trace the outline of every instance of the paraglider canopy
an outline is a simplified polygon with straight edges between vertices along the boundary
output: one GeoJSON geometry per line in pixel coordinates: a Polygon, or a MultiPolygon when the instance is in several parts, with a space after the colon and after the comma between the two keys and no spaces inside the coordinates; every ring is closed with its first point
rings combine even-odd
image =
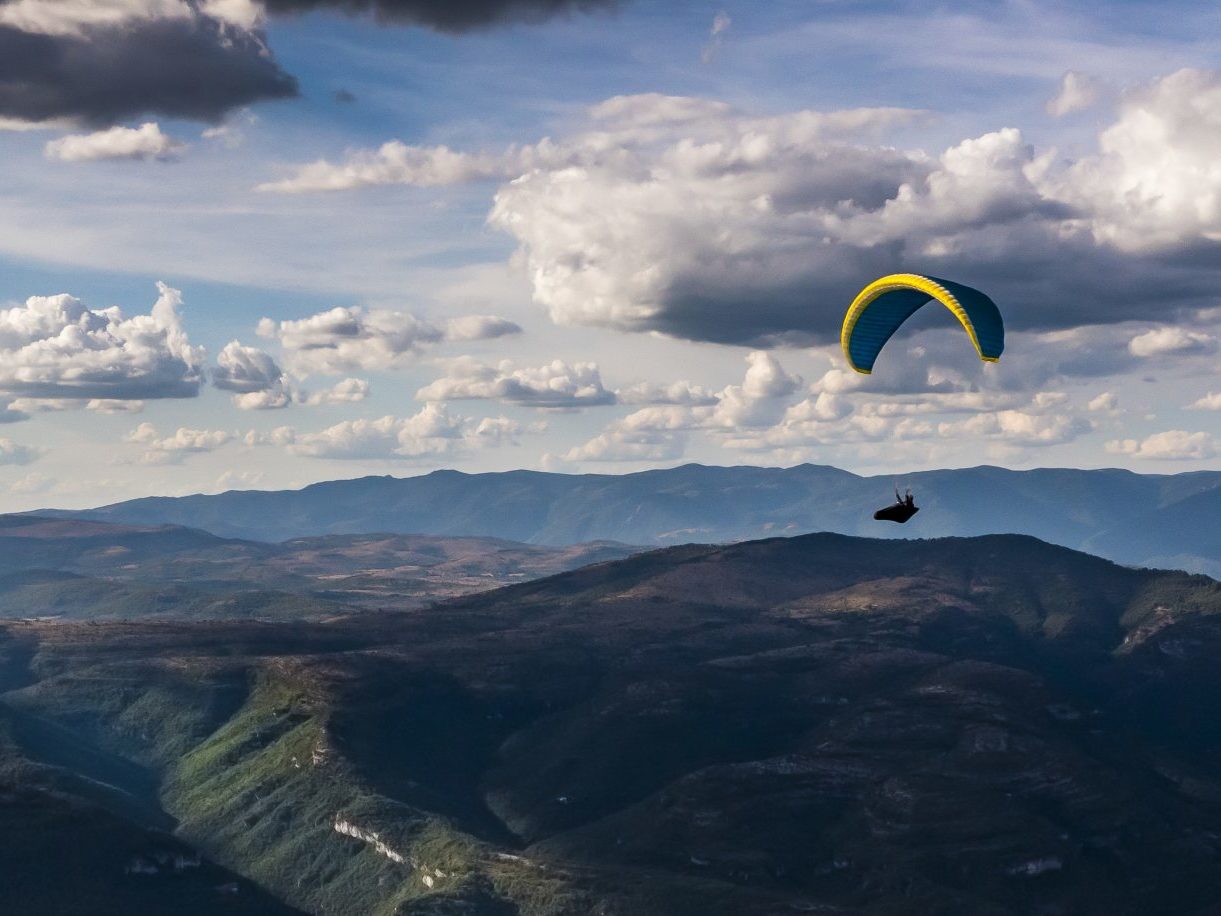
{"type": "Polygon", "coordinates": [[[905,495],[901,496],[896,488],[896,502],[874,513],[874,519],[889,521],[901,524],[905,523],[920,510],[914,503],[914,499],[910,490],[907,490],[905,495]]]}
{"type": "Polygon", "coordinates": [[[889,339],[908,318],[927,303],[935,300],[946,306],[962,324],[982,361],[996,362],[1004,349],[1004,326],[999,310],[990,298],[978,290],[955,282],[924,275],[910,274],[892,274],[873,281],[858,294],[846,313],[841,331],[841,347],[851,367],[861,374],[871,374],[876,357],[889,339]]]}

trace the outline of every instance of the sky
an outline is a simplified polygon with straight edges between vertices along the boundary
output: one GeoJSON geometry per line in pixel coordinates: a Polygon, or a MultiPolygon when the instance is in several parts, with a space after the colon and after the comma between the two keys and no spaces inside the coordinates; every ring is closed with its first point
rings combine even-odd
{"type": "Polygon", "coordinates": [[[326,479],[425,473],[438,468],[618,473],[682,464],[832,464],[864,474],[974,465],[1113,467],[1158,474],[1217,467],[1221,433],[1221,32],[1213,5],[1181,2],[663,2],[595,0],[0,0],[0,511],[92,506],[145,495],[295,487],[326,479]],[[982,364],[947,309],[924,308],[885,349],[870,377],[851,373],[838,346],[839,322],[857,290],[878,276],[903,271],[944,276],[988,292],[1006,317],[1007,349],[999,364],[982,364]]]}

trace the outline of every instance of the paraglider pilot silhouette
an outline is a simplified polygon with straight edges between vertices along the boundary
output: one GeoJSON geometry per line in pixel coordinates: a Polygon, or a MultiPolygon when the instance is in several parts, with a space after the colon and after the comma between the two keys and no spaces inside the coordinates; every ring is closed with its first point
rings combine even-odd
{"type": "MultiPolygon", "coordinates": [[[[907,319],[926,304],[935,300],[947,307],[965,330],[981,359],[986,362],[997,362],[1004,348],[1004,325],[999,309],[987,295],[971,287],[931,276],[912,274],[892,274],[873,281],[860,292],[848,309],[841,330],[841,345],[848,363],[858,373],[871,374],[877,357],[885,345],[907,319]]],[[[905,523],[918,511],[910,490],[901,498],[896,488],[896,503],[874,513],[874,519],[905,523]]]]}
{"type": "Polygon", "coordinates": [[[911,489],[907,489],[904,496],[900,496],[897,487],[895,493],[896,503],[874,512],[874,519],[895,522],[901,524],[905,523],[920,510],[915,504],[911,489]]]}

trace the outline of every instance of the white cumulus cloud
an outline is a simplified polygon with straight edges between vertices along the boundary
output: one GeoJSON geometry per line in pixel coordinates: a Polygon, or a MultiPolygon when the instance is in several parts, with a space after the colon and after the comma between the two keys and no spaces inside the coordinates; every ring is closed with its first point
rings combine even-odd
{"type": "Polygon", "coordinates": [[[272,356],[258,348],[246,346],[235,340],[229,342],[218,355],[217,365],[212,372],[212,384],[219,389],[234,392],[232,399],[235,406],[244,410],[280,409],[289,406],[296,396],[295,391],[272,356]]]}
{"type": "Polygon", "coordinates": [[[982,413],[965,420],[938,424],[937,430],[940,436],[948,438],[974,437],[1003,440],[1011,444],[1026,446],[1044,446],[1062,444],[1073,440],[1091,431],[1093,427],[1089,420],[1064,414],[1050,414],[1011,409],[988,413],[982,413]]]}
{"type": "Polygon", "coordinates": [[[521,331],[516,324],[494,316],[462,316],[449,320],[444,327],[409,313],[386,309],[366,309],[359,307],[338,307],[305,318],[275,321],[266,317],[259,322],[258,332],[261,337],[278,340],[284,350],[287,364],[298,373],[340,374],[351,371],[387,369],[402,365],[425,349],[448,340],[463,341],[495,338],[521,331]]]}
{"type": "Polygon", "coordinates": [[[1100,154],[1075,163],[1050,191],[1080,211],[1095,238],[1127,252],[1148,252],[1221,240],[1221,163],[1216,154],[1216,137],[1221,128],[1221,72],[1186,68],[1124,95],[1118,119],[1099,136],[1100,154]]]}
{"type": "Polygon", "coordinates": [[[305,394],[303,401],[307,406],[316,406],[351,403],[355,403],[365,400],[370,392],[370,384],[366,380],[354,378],[346,378],[323,390],[311,393],[305,394]]]}
{"type": "Polygon", "coordinates": [[[95,412],[105,414],[114,414],[141,413],[145,407],[145,401],[139,400],[102,399],[96,398],[88,400],[85,404],[86,409],[95,412]]]}
{"type": "Polygon", "coordinates": [[[1211,410],[1209,411],[1221,410],[1221,392],[1210,392],[1187,406],[1187,409],[1196,410],[1211,410]]]}
{"type": "Polygon", "coordinates": [[[1114,392],[1110,391],[1105,391],[1092,398],[1087,404],[1087,410],[1091,412],[1100,413],[1114,413],[1118,411],[1119,405],[1118,395],[1114,392]]]}
{"type": "Polygon", "coordinates": [[[463,439],[463,424],[461,419],[450,416],[443,406],[427,405],[418,414],[405,418],[386,416],[373,420],[360,419],[344,421],[320,432],[298,435],[290,446],[291,452],[311,457],[344,459],[443,456],[455,453],[463,439]]]}
{"type": "Polygon", "coordinates": [[[515,368],[512,362],[504,361],[494,367],[467,360],[456,360],[451,364],[447,375],[420,389],[415,396],[419,400],[434,402],[461,399],[492,399],[514,404],[550,409],[567,409],[615,403],[615,394],[604,387],[597,364],[589,362],[568,363],[560,359],[537,367],[515,368]]]}
{"type": "Polygon", "coordinates": [[[616,394],[618,402],[626,404],[648,404],[702,406],[716,405],[719,396],[710,390],[686,380],[681,380],[668,384],[648,382],[640,382],[617,391],[616,394]]]}
{"type": "Polygon", "coordinates": [[[733,429],[773,425],[783,412],[785,399],[798,390],[802,379],[786,372],[775,357],[765,351],[752,351],[746,358],[748,366],[742,385],[729,385],[718,395],[718,403],[706,422],[710,425],[733,429]]]}
{"type": "Polygon", "coordinates": [[[152,159],[168,161],[178,158],[185,149],[185,145],[164,134],[156,122],[146,122],[136,129],[118,126],[88,134],[69,135],[48,142],[43,149],[47,158],[67,162],[76,162],[106,160],[141,160],[152,159]]]}
{"type": "Polygon", "coordinates": [[[219,389],[243,393],[263,391],[280,383],[284,375],[271,355],[257,348],[246,346],[235,340],[229,342],[218,355],[217,366],[212,373],[213,384],[219,389]]]}
{"type": "Polygon", "coordinates": [[[138,20],[190,18],[191,8],[181,0],[12,0],[0,5],[0,25],[11,26],[26,32],[48,35],[81,35],[90,28],[119,26],[138,20]]]}
{"type": "Polygon", "coordinates": [[[145,450],[140,461],[149,464],[173,464],[181,462],[187,455],[212,451],[234,440],[234,434],[221,430],[210,430],[181,427],[168,436],[161,436],[153,424],[144,422],[127,434],[125,441],[143,446],[145,450]]]}
{"type": "Polygon", "coordinates": [[[69,294],[30,297],[22,305],[0,310],[0,392],[27,398],[101,399],[122,401],[196,396],[203,378],[204,350],[191,345],[180,318],[181,293],[159,282],[159,296],[149,314],[126,317],[117,306],[93,311],[69,294]]]}
{"type": "Polygon", "coordinates": [[[524,173],[498,190],[489,222],[517,238],[534,284],[534,296],[556,320],[739,342],[795,330],[802,322],[779,314],[795,308],[794,296],[802,285],[802,310],[817,309],[818,290],[830,283],[846,295],[851,284],[888,260],[884,253],[825,253],[826,216],[856,206],[876,207],[928,172],[930,165],[885,147],[865,147],[848,142],[856,134],[911,121],[921,113],[883,109],[823,113],[810,111],[757,119],[705,100],[648,95],[610,99],[590,111],[590,130],[558,145],[571,151],[524,173]]]}
{"type": "Polygon", "coordinates": [[[451,415],[444,405],[429,403],[416,414],[408,417],[385,416],[380,418],[346,420],[318,432],[302,433],[284,426],[269,434],[249,433],[245,438],[247,445],[268,445],[288,449],[291,453],[311,458],[371,460],[414,460],[451,458],[470,448],[491,447],[516,444],[518,436],[527,431],[514,421],[504,417],[475,419],[451,415]]]}
{"type": "Polygon", "coordinates": [[[570,449],[563,457],[569,461],[621,461],[668,460],[681,456],[693,431],[705,432],[723,436],[738,436],[743,429],[767,427],[777,422],[784,413],[787,403],[800,387],[801,379],[787,372],[770,353],[754,351],[746,356],[747,369],[741,385],[729,385],[707,399],[700,390],[698,399],[688,383],[679,383],[667,390],[638,389],[638,393],[652,398],[651,404],[611,423],[599,434],[582,445],[570,449]]]}
{"type": "Polygon", "coordinates": [[[1207,432],[1191,432],[1183,430],[1169,430],[1153,434],[1143,439],[1125,439],[1108,441],[1105,446],[1108,452],[1147,460],[1199,460],[1213,458],[1218,454],[1216,439],[1207,432]]]}
{"type": "Polygon", "coordinates": [[[375,186],[398,184],[426,187],[464,183],[472,181],[511,177],[520,170],[520,159],[512,155],[458,153],[444,146],[429,147],[411,146],[395,139],[372,151],[352,151],[342,163],[320,160],[297,168],[291,177],[258,185],[256,190],[279,193],[298,193],[346,190],[375,186]]]}
{"type": "Polygon", "coordinates": [[[1141,358],[1171,354],[1177,355],[1215,352],[1217,345],[1216,337],[1203,333],[1176,326],[1168,326],[1149,330],[1134,337],[1129,344],[1129,352],[1141,358]]]}
{"type": "Polygon", "coordinates": [[[659,461],[676,459],[682,456],[687,445],[688,433],[698,422],[689,409],[673,406],[645,407],[609,425],[603,432],[581,445],[571,449],[563,456],[566,461],[659,461]]]}

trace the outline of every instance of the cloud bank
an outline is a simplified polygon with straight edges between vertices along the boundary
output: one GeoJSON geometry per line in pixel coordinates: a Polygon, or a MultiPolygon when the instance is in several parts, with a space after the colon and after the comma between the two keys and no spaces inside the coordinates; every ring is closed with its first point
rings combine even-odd
{"type": "MultiPolygon", "coordinates": [[[[845,385],[841,371],[834,368],[809,387],[783,367],[772,352],[754,351],[746,356],[747,370],[741,384],[729,385],[712,395],[711,402],[676,397],[669,403],[655,403],[611,422],[599,434],[562,454],[568,462],[665,462],[683,457],[693,437],[700,436],[727,449],[757,455],[782,456],[784,460],[826,460],[828,451],[858,455],[871,445],[895,451],[913,445],[950,452],[966,441],[1014,454],[1025,449],[1067,444],[1095,430],[1095,422],[1083,413],[1114,415],[1119,404],[1114,395],[1093,397],[1087,406],[1075,404],[1063,392],[1045,391],[1034,393],[976,390],[915,391],[871,390],[845,385]]],[[[685,383],[675,383],[676,395],[690,387],[685,383]]]]}

